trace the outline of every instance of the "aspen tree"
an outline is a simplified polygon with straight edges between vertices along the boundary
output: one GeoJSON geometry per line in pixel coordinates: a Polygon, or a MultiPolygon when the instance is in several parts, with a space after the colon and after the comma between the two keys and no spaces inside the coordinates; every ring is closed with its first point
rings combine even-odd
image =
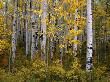
{"type": "Polygon", "coordinates": [[[92,64],[93,66],[92,61],[93,45],[93,38],[92,25],[92,9],[91,0],[87,0],[87,54],[86,65],[86,69],[88,72],[92,70],[92,64]]]}
{"type": "MultiPolygon", "coordinates": [[[[77,15],[78,17],[78,7],[75,11],[75,21],[77,24],[78,19],[77,15]]],[[[75,52],[75,57],[77,54],[77,44],[75,44],[74,43],[73,48],[75,52]]],[[[76,23],[74,26],[74,30],[77,31],[78,31],[78,28],[76,23]]],[[[74,40],[78,40],[77,34],[74,38],[74,40]]],[[[78,3],[78,0],[76,0],[76,3],[78,3]]]]}
{"type": "MultiPolygon", "coordinates": [[[[63,52],[64,54],[63,50],[64,46],[63,39],[63,31],[61,30],[58,34],[58,36],[60,36],[59,40],[60,48],[60,63],[62,66],[63,62],[63,52]]],[[[60,27],[60,25],[61,25],[63,21],[62,19],[63,18],[59,19],[58,23],[60,27]]],[[[61,28],[62,28],[62,27],[61,26],[61,28]]]]}
{"type": "Polygon", "coordinates": [[[4,13],[5,19],[4,23],[7,28],[7,17],[8,5],[8,0],[5,0],[4,13]]]}
{"type": "Polygon", "coordinates": [[[27,12],[28,4],[28,0],[26,0],[25,3],[25,21],[26,33],[26,57],[29,53],[29,40],[28,27],[28,10],[27,12]]]}
{"type": "MultiPolygon", "coordinates": [[[[55,38],[54,38],[54,35],[52,37],[50,37],[50,57],[52,62],[53,55],[54,54],[53,51],[54,51],[54,40],[55,38]]],[[[54,26],[55,25],[55,20],[52,20],[51,18],[52,18],[51,16],[53,16],[54,15],[54,11],[52,11],[50,10],[51,13],[49,13],[49,17],[50,19],[49,19],[50,21],[48,21],[52,23],[52,26],[54,26]]],[[[52,2],[52,7],[53,7],[53,5],[55,5],[55,1],[52,2]]],[[[52,29],[53,27],[51,27],[52,29]]],[[[51,7],[51,6],[50,6],[51,7]]],[[[51,8],[50,9],[51,9],[51,8]]]]}
{"type": "MultiPolygon", "coordinates": [[[[36,53],[38,51],[38,47],[39,37],[38,31],[39,33],[39,16],[40,16],[37,12],[35,15],[35,20],[36,18],[35,23],[35,30],[36,28],[35,35],[35,47],[36,53]]],[[[36,5],[39,5],[35,7],[35,10],[40,10],[40,7],[39,2],[36,2],[36,5]]]]}
{"type": "MultiPolygon", "coordinates": [[[[18,18],[19,17],[19,10],[18,10],[18,7],[19,7],[19,0],[17,0],[16,5],[17,7],[16,7],[16,39],[18,39],[19,36],[18,36],[19,35],[19,27],[20,27],[20,24],[19,24],[19,18],[18,18]]],[[[16,43],[18,43],[16,42],[16,43]]],[[[17,40],[16,40],[17,41],[17,40]]]]}
{"type": "Polygon", "coordinates": [[[29,16],[28,22],[29,21],[28,25],[29,23],[28,27],[29,25],[28,32],[28,38],[29,40],[28,39],[29,43],[29,53],[31,53],[31,33],[32,35],[31,30],[31,25],[32,27],[31,22],[32,9],[32,2],[33,1],[29,0],[29,11],[30,9],[29,16]]]}
{"type": "Polygon", "coordinates": [[[15,0],[14,4],[15,8],[14,6],[14,12],[13,23],[13,27],[12,40],[12,61],[14,62],[15,57],[16,53],[16,39],[17,41],[16,37],[16,33],[17,21],[16,17],[17,15],[17,1],[19,0],[15,0]]]}
{"type": "MultiPolygon", "coordinates": [[[[32,27],[31,25],[32,36],[32,40],[31,43],[32,41],[31,46],[31,59],[33,60],[35,53],[35,30],[36,32],[35,25],[35,15],[33,11],[32,13],[31,19],[31,23],[32,27]]],[[[35,6],[34,2],[35,4],[34,0],[32,0],[31,4],[32,2],[32,12],[35,8],[35,6]]]]}
{"type": "Polygon", "coordinates": [[[47,0],[42,0],[41,6],[42,4],[41,8],[43,12],[41,16],[41,30],[42,34],[41,41],[41,49],[42,51],[41,56],[45,61],[46,49],[46,24],[47,10],[47,0]]]}

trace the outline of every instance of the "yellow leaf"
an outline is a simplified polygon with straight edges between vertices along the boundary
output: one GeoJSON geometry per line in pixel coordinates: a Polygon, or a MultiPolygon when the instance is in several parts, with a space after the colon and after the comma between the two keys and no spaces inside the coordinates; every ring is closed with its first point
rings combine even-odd
{"type": "Polygon", "coordinates": [[[64,48],[64,45],[62,44],[59,45],[60,48],[64,48]]]}

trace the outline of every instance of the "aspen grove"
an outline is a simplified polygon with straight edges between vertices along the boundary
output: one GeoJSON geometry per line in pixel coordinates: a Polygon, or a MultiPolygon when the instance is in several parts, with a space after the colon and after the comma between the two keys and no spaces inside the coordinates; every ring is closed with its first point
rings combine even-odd
{"type": "Polygon", "coordinates": [[[110,82],[110,0],[0,0],[0,82],[90,82],[110,82]]]}

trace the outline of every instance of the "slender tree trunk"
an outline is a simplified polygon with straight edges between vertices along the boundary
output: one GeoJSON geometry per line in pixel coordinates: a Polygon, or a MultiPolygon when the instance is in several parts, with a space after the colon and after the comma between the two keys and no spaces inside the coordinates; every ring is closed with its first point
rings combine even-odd
{"type": "Polygon", "coordinates": [[[8,5],[8,0],[5,0],[5,4],[4,11],[5,20],[4,23],[7,28],[7,17],[8,5]]]}
{"type": "Polygon", "coordinates": [[[13,27],[12,40],[12,61],[14,62],[16,51],[16,33],[17,21],[16,17],[17,15],[17,1],[19,0],[15,0],[15,6],[14,10],[13,23],[13,27]]]}
{"type": "MultiPolygon", "coordinates": [[[[35,35],[35,48],[36,52],[38,52],[38,48],[39,38],[38,31],[39,33],[39,22],[38,24],[39,20],[39,15],[37,13],[35,17],[36,17],[35,20],[36,18],[35,23],[35,30],[36,28],[35,35]]],[[[35,8],[36,10],[40,10],[38,9],[41,7],[37,6],[35,8]]],[[[37,4],[38,4],[38,3],[37,2],[37,4]]]]}
{"type": "Polygon", "coordinates": [[[18,39],[20,39],[21,30],[20,27],[21,29],[20,22],[20,12],[19,10],[18,14],[17,27],[17,31],[18,39]]]}
{"type": "Polygon", "coordinates": [[[47,10],[47,0],[42,0],[42,1],[41,5],[42,4],[41,8],[43,11],[41,18],[41,31],[43,34],[42,33],[41,44],[41,48],[42,52],[41,55],[42,59],[46,60],[45,59],[46,53],[46,24],[47,10]]]}
{"type": "MultiPolygon", "coordinates": [[[[77,44],[74,44],[73,48],[74,50],[75,55],[74,53],[75,57],[77,54],[77,44]]],[[[75,22],[78,23],[77,22],[78,16],[77,18],[78,14],[78,9],[77,7],[75,14],[75,22]]],[[[74,30],[77,31],[78,31],[78,29],[77,24],[75,24],[74,26],[74,30]]],[[[76,36],[75,35],[74,40],[78,40],[78,37],[76,36]]],[[[75,1],[78,3],[78,0],[75,1]]]]}
{"type": "MultiPolygon", "coordinates": [[[[63,31],[65,30],[60,30],[62,31],[58,32],[59,39],[58,37],[59,41],[60,46],[61,45],[64,45],[63,40],[63,36],[62,38],[63,34],[63,31]]],[[[63,46],[59,48],[61,49],[59,50],[60,54],[60,63],[62,66],[63,62],[63,51],[64,47],[63,46]]],[[[58,25],[60,26],[62,24],[63,20],[61,17],[58,21],[58,25]]],[[[62,28],[62,29],[64,28],[60,27],[58,28],[62,28]]]]}
{"type": "Polygon", "coordinates": [[[50,37],[50,57],[52,62],[53,54],[53,46],[54,48],[53,43],[53,39],[54,38],[50,37]]]}
{"type": "MultiPolygon", "coordinates": [[[[18,39],[19,35],[18,37],[19,33],[19,26],[20,28],[19,21],[19,17],[18,19],[19,15],[19,9],[18,11],[19,0],[17,0],[16,5],[17,6],[16,9],[16,39],[18,39]]],[[[16,43],[17,43],[17,42],[16,41],[16,43]]]]}
{"type": "Polygon", "coordinates": [[[26,29],[26,57],[29,53],[29,40],[28,27],[28,14],[27,9],[28,5],[28,1],[26,0],[25,3],[25,14],[26,12],[25,16],[26,14],[25,19],[25,24],[26,26],[25,25],[26,29]]]}
{"type": "MultiPolygon", "coordinates": [[[[35,25],[35,15],[36,14],[32,13],[31,22],[31,26],[32,24],[31,29],[32,33],[32,37],[31,50],[31,59],[33,60],[34,59],[35,51],[35,30],[36,32],[35,25]]],[[[34,0],[32,0],[32,10],[36,9],[35,8],[35,4],[33,4],[34,2],[34,0]]]]}
{"type": "Polygon", "coordinates": [[[33,1],[29,0],[29,8],[30,12],[29,13],[29,18],[30,16],[28,26],[29,26],[28,30],[28,34],[29,38],[28,36],[29,40],[28,39],[29,42],[29,54],[31,54],[31,27],[32,27],[31,23],[31,19],[32,11],[31,13],[32,9],[32,2],[33,1]]]}
{"type": "Polygon", "coordinates": [[[87,54],[86,65],[86,69],[88,72],[92,70],[92,64],[93,66],[92,61],[93,45],[93,38],[92,25],[92,13],[91,0],[87,0],[87,54]]]}

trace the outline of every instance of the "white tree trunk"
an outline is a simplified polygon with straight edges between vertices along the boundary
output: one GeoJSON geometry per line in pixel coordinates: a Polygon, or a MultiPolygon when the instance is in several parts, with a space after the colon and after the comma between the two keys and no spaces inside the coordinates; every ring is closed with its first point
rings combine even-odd
{"type": "MultiPolygon", "coordinates": [[[[75,57],[77,54],[77,44],[74,44],[73,49],[74,49],[75,57]]],[[[76,9],[75,16],[75,22],[77,22],[78,18],[78,9],[76,9]]],[[[74,30],[77,31],[78,31],[78,28],[76,23],[74,26],[74,30]]],[[[75,35],[74,40],[78,40],[78,37],[76,36],[75,35]]],[[[78,0],[75,1],[78,3],[78,0]]]]}
{"type": "Polygon", "coordinates": [[[43,34],[41,41],[41,49],[42,51],[41,56],[45,61],[46,49],[46,24],[47,10],[47,0],[42,0],[42,4],[41,8],[43,11],[41,18],[41,31],[43,34]]]}
{"type": "MultiPolygon", "coordinates": [[[[19,4],[18,0],[17,0],[16,5],[16,39],[18,39],[19,35],[18,37],[19,33],[19,28],[20,26],[19,21],[19,17],[18,19],[19,15],[18,4],[19,4]]],[[[17,42],[16,41],[16,43],[17,43],[17,42]]]]}
{"type": "Polygon", "coordinates": [[[5,0],[4,13],[5,19],[4,23],[7,28],[7,17],[8,5],[8,0],[5,0]]]}
{"type": "MultiPolygon", "coordinates": [[[[31,22],[32,26],[31,27],[32,31],[31,29],[32,33],[32,37],[31,50],[31,59],[33,60],[35,53],[35,30],[36,32],[35,25],[35,15],[36,14],[32,13],[31,22]]],[[[34,2],[34,0],[32,0],[32,9],[34,10],[35,9],[35,5],[33,4],[34,2]]]]}
{"type": "Polygon", "coordinates": [[[17,21],[16,17],[17,15],[16,11],[17,13],[17,0],[15,0],[15,7],[14,12],[13,23],[13,27],[12,40],[12,61],[14,64],[14,61],[16,53],[16,31],[17,21]]]}
{"type": "Polygon", "coordinates": [[[53,42],[53,38],[50,38],[50,57],[52,61],[53,55],[53,46],[54,48],[53,42]]]}
{"type": "Polygon", "coordinates": [[[25,7],[26,18],[25,19],[25,23],[26,27],[25,25],[26,29],[26,57],[29,53],[29,40],[28,27],[28,13],[27,9],[29,6],[27,5],[29,5],[27,0],[26,0],[25,7]]]}
{"type": "MultiPolygon", "coordinates": [[[[29,41],[28,39],[29,43],[29,55],[31,52],[31,33],[32,35],[31,30],[31,25],[32,27],[31,22],[31,18],[28,19],[29,22],[28,27],[29,25],[28,31],[28,35],[29,41]]],[[[29,10],[30,10],[29,14],[30,18],[32,14],[31,10],[32,12],[32,2],[33,1],[29,0],[29,10]]]]}
{"type": "Polygon", "coordinates": [[[86,71],[88,71],[88,72],[92,70],[92,64],[93,66],[92,62],[92,58],[93,48],[93,38],[92,25],[92,6],[91,8],[92,4],[91,6],[91,0],[87,0],[87,53],[86,66],[86,71]]]}
{"type": "MultiPolygon", "coordinates": [[[[36,23],[35,26],[36,31],[35,34],[35,45],[36,53],[38,51],[38,47],[39,37],[38,33],[39,31],[39,16],[40,15],[36,14],[36,16],[35,20],[36,18],[35,23],[36,23]]],[[[35,9],[37,10],[40,9],[39,5],[38,7],[37,5],[35,9]]]]}

